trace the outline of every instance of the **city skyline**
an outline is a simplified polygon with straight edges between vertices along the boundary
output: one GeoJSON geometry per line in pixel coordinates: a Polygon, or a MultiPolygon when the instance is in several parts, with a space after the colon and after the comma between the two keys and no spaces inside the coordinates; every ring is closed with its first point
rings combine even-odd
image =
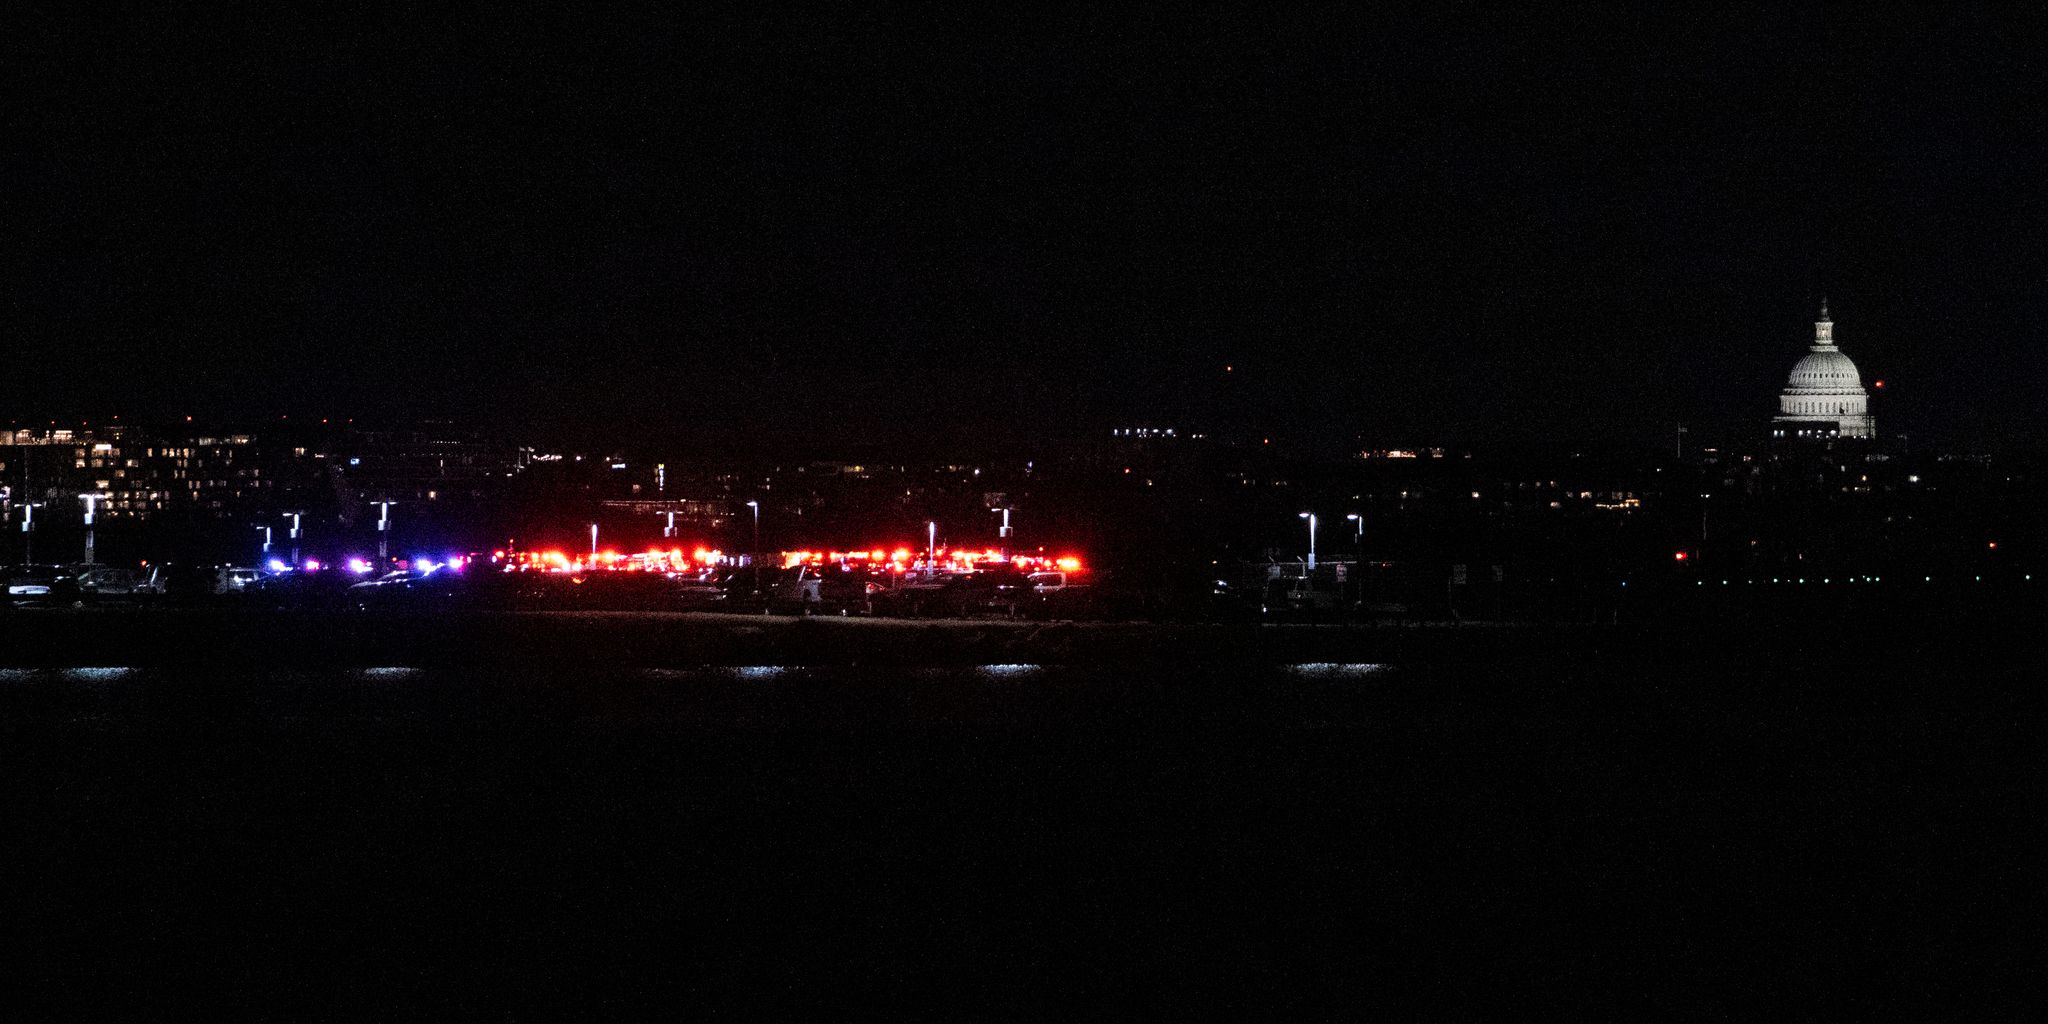
{"type": "Polygon", "coordinates": [[[2048,616],[2048,369],[2041,9],[1969,4],[788,6],[157,4],[18,13],[0,36],[9,121],[0,214],[0,732],[11,979],[24,1020],[173,1017],[501,1019],[748,1014],[1049,1018],[1128,1004],[1140,1015],[1484,1017],[1493,1003],[1599,1018],[2007,1017],[2032,986],[2042,620],[2048,616]]]}

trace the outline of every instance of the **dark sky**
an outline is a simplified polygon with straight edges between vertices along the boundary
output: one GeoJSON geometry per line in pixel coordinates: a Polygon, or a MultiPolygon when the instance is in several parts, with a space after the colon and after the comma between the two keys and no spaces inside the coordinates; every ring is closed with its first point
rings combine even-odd
{"type": "Polygon", "coordinates": [[[84,415],[463,415],[498,421],[872,440],[1097,430],[1122,421],[1490,446],[1662,437],[1674,419],[1730,428],[1765,418],[1826,291],[1845,351],[1886,384],[1880,425],[1962,445],[2034,441],[2042,404],[2044,93],[2038,30],[1949,5],[1897,13],[1890,6],[1505,15],[1476,7],[1402,16],[1338,6],[1307,14],[992,14],[988,9],[762,17],[670,4],[624,16],[578,5],[392,22],[249,4],[202,23],[164,4],[117,22],[12,21],[3,44],[8,102],[0,419],[84,415]]]}

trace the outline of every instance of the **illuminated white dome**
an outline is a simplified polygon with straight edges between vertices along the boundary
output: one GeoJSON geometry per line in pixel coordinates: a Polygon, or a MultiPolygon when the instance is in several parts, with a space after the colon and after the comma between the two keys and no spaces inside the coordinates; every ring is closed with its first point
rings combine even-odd
{"type": "Polygon", "coordinates": [[[1874,420],[1868,409],[1868,397],[1855,364],[1833,344],[1831,322],[1824,301],[1814,340],[1808,354],[1795,365],[1781,394],[1779,414],[1773,418],[1774,432],[1779,437],[1821,437],[1830,436],[1870,438],[1875,436],[1874,420]]]}
{"type": "Polygon", "coordinates": [[[1859,372],[1851,359],[1837,349],[1831,348],[1812,352],[1801,359],[1792,370],[1785,394],[1836,395],[1846,393],[1864,394],[1859,372]]]}

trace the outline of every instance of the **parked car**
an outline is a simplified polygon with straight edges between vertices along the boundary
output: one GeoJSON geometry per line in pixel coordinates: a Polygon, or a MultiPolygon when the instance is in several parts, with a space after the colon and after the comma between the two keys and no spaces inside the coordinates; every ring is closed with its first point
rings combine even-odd
{"type": "Polygon", "coordinates": [[[893,617],[921,617],[944,614],[945,600],[943,596],[950,585],[959,577],[955,574],[942,574],[933,576],[908,578],[892,588],[872,596],[871,609],[874,615],[893,617]]]}
{"type": "Polygon", "coordinates": [[[1268,580],[1264,591],[1263,613],[1270,618],[1299,618],[1322,619],[1335,615],[1343,606],[1342,585],[1331,579],[1295,577],[1280,577],[1268,580]]]}
{"type": "Polygon", "coordinates": [[[1041,595],[1049,594],[1085,586],[1078,573],[1070,573],[1066,571],[1041,571],[1030,574],[1028,579],[1033,591],[1041,595]]]}
{"type": "Polygon", "coordinates": [[[264,577],[264,573],[259,569],[247,567],[221,566],[216,568],[213,593],[220,594],[240,593],[257,589],[264,577]]]}
{"type": "Polygon", "coordinates": [[[80,592],[88,601],[135,601],[160,596],[164,589],[160,570],[154,567],[138,570],[100,565],[81,565],[72,568],[80,592]]]}
{"type": "Polygon", "coordinates": [[[359,582],[348,587],[344,595],[348,607],[358,610],[383,609],[414,609],[446,604],[455,591],[450,579],[436,577],[433,573],[417,570],[401,570],[388,573],[376,579],[359,582]]]}
{"type": "Polygon", "coordinates": [[[888,570],[850,566],[826,566],[821,573],[819,610],[828,614],[850,615],[854,614],[865,615],[871,614],[873,597],[889,588],[888,570]]]}
{"type": "Polygon", "coordinates": [[[776,578],[776,570],[760,567],[747,567],[730,570],[717,581],[723,595],[721,603],[725,610],[734,612],[759,613],[768,609],[769,596],[776,578]]]}
{"type": "Polygon", "coordinates": [[[672,582],[674,606],[681,610],[709,610],[721,607],[727,596],[714,574],[705,573],[696,575],[678,574],[670,578],[672,582]]]}
{"type": "Polygon", "coordinates": [[[354,577],[339,571],[312,571],[295,570],[265,575],[252,589],[252,593],[260,596],[260,603],[279,608],[331,608],[340,604],[347,590],[355,582],[354,577]]]}
{"type": "Polygon", "coordinates": [[[1005,568],[951,574],[913,582],[873,595],[875,614],[909,617],[939,617],[1016,616],[1036,603],[1037,597],[1028,576],[1018,570],[1005,568]]]}
{"type": "Polygon", "coordinates": [[[867,569],[834,565],[810,566],[792,566],[777,572],[766,586],[769,611],[792,614],[868,614],[872,609],[871,600],[874,595],[886,589],[886,576],[867,569]]]}
{"type": "Polygon", "coordinates": [[[771,614],[809,614],[818,610],[822,600],[822,575],[816,566],[792,566],[776,571],[765,585],[767,609],[771,614]]]}
{"type": "Polygon", "coordinates": [[[6,595],[9,602],[15,605],[52,605],[73,603],[81,599],[77,579],[66,567],[30,564],[15,567],[6,578],[6,595]]]}

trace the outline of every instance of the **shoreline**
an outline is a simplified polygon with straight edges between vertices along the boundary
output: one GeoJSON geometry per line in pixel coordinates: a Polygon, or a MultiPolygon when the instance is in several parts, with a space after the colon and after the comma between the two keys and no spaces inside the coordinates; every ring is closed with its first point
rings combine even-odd
{"type": "Polygon", "coordinates": [[[546,665],[632,668],[748,665],[949,666],[1003,664],[1236,665],[1593,661],[1703,660],[1735,666],[1761,658],[1807,660],[1964,659],[1991,643],[2004,655],[2026,656],[2039,635],[1999,616],[1907,627],[1893,621],[1719,623],[1682,620],[1640,625],[1428,624],[1235,624],[773,617],[694,612],[472,611],[417,615],[230,609],[155,608],[149,609],[15,610],[0,616],[0,668],[217,665],[222,667],[393,666],[429,668],[546,665]]]}

